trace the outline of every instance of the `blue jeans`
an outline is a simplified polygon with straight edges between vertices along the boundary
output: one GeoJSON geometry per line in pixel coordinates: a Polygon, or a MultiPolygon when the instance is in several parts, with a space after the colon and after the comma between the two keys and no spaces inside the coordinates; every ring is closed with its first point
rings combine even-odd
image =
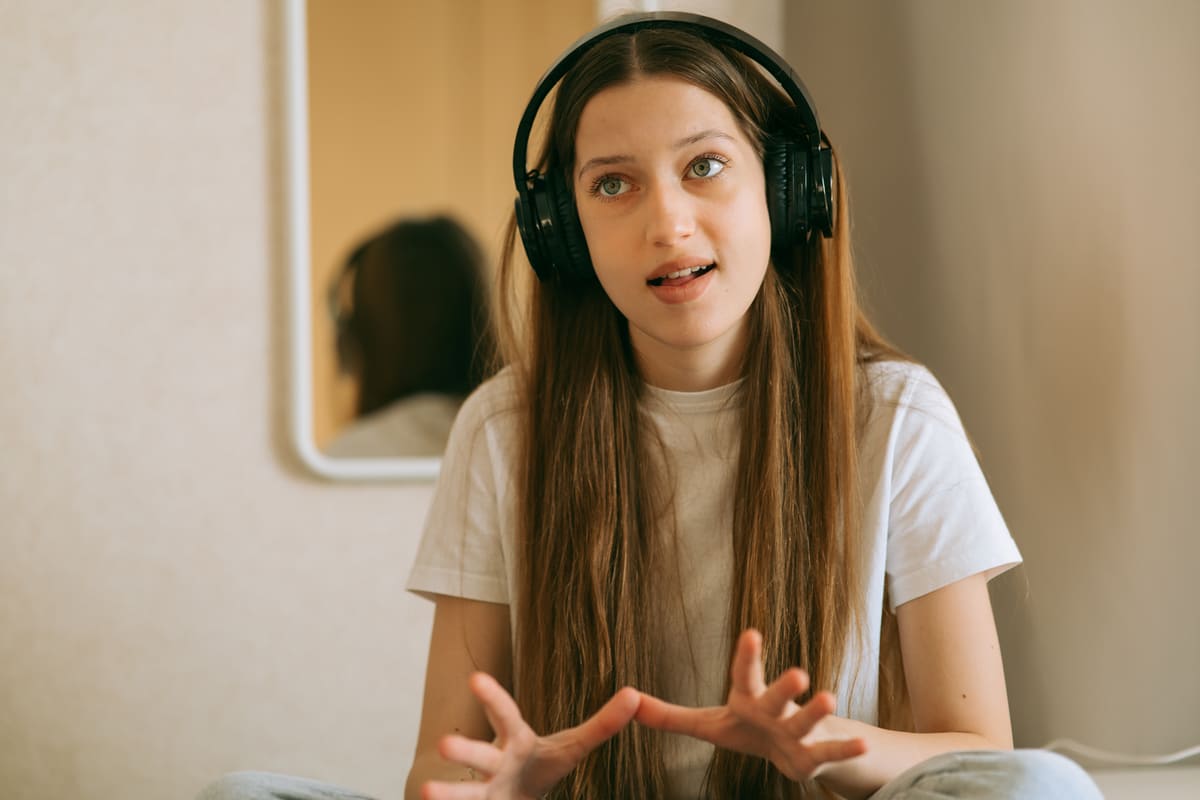
{"type": "MultiPolygon", "coordinates": [[[[1102,800],[1102,795],[1088,774],[1074,762],[1062,756],[1042,750],[1017,750],[1013,751],[969,751],[943,754],[920,763],[890,782],[873,795],[871,800],[944,800],[950,798],[967,798],[974,800],[1102,800]]],[[[196,800],[371,800],[365,796],[346,789],[305,779],[260,772],[239,772],[228,775],[206,788],[196,800]]]]}
{"type": "Polygon", "coordinates": [[[1101,793],[1091,778],[1078,764],[1063,756],[1043,750],[1025,749],[1010,751],[967,751],[942,754],[918,764],[891,781],[872,796],[870,800],[941,800],[945,798],[976,798],[994,800],[1013,798],[1036,800],[1103,800],[1101,793]]]}

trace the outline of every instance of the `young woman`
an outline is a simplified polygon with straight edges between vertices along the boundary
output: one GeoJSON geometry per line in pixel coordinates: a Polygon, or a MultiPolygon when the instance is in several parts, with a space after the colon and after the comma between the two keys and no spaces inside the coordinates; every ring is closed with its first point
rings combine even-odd
{"type": "MultiPolygon", "coordinates": [[[[899,795],[924,781],[992,787],[993,796],[1086,797],[1091,784],[1075,765],[1044,753],[1013,754],[1003,673],[986,580],[1020,560],[951,404],[930,373],[900,356],[876,334],[855,303],[846,195],[834,166],[811,111],[790,99],[743,53],[748,37],[713,21],[663,13],[618,20],[573,49],[540,86],[526,121],[557,71],[563,71],[537,171],[519,186],[518,224],[540,283],[522,286],[528,270],[513,259],[514,232],[499,277],[507,368],[469,399],[456,424],[410,587],[437,601],[421,728],[408,794],[429,797],[796,797],[816,783],[848,797],[899,795]]],[[[524,161],[524,124],[515,159],[524,161]]]]}
{"type": "MultiPolygon", "coordinates": [[[[574,47],[540,84],[518,135],[514,168],[520,193],[516,223],[539,280],[514,258],[515,231],[498,279],[506,367],[467,399],[455,424],[409,587],[436,601],[418,746],[406,793],[412,798],[790,798],[832,792],[847,797],[1099,798],[1086,773],[1064,758],[1034,751],[1013,752],[1004,678],[986,580],[1020,560],[951,403],[930,372],[900,356],[873,330],[856,305],[845,189],[805,93],[785,63],[737,30],[691,15],[655,14],[619,19],[574,47]],[[525,140],[541,98],[561,76],[537,170],[525,175],[525,140]]],[[[278,796],[339,796],[334,789],[245,775],[239,785],[273,786],[278,796]]]]}

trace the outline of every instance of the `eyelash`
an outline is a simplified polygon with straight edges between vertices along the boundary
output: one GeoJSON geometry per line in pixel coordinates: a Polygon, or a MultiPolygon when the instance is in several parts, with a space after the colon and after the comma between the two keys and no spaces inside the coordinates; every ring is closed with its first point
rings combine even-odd
{"type": "MultiPolygon", "coordinates": [[[[589,195],[604,202],[616,201],[626,194],[625,191],[617,195],[606,195],[600,191],[601,185],[607,181],[615,178],[625,181],[624,177],[609,173],[597,177],[592,181],[588,191],[589,195]]],[[[717,179],[724,174],[724,167],[728,165],[729,159],[721,155],[713,153],[706,153],[695,158],[688,164],[687,171],[690,172],[696,164],[706,161],[714,161],[722,165],[722,169],[717,174],[710,177],[704,176],[691,176],[695,179],[705,181],[717,179]]]]}

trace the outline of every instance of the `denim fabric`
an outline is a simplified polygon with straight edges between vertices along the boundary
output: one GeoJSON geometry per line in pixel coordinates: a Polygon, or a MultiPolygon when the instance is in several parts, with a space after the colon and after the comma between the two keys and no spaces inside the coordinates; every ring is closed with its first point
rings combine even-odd
{"type": "Polygon", "coordinates": [[[870,800],[942,800],[946,798],[968,798],[972,800],[1007,800],[1014,797],[1023,800],[1103,800],[1101,793],[1091,778],[1078,764],[1063,756],[1043,750],[1017,750],[1013,751],[968,751],[943,754],[916,765],[887,784],[872,796],[870,800]]]}
{"type": "MultiPolygon", "coordinates": [[[[1042,750],[1017,750],[1013,751],[968,751],[943,754],[914,766],[872,795],[871,800],[1011,800],[1103,800],[1101,793],[1088,774],[1074,762],[1062,756],[1042,750]]],[[[225,776],[205,789],[196,800],[372,800],[366,796],[343,788],[306,779],[263,772],[237,772],[225,776]]]]}
{"type": "Polygon", "coordinates": [[[344,788],[307,779],[267,772],[243,771],[228,774],[208,786],[197,796],[196,800],[373,800],[370,797],[344,788]]]}

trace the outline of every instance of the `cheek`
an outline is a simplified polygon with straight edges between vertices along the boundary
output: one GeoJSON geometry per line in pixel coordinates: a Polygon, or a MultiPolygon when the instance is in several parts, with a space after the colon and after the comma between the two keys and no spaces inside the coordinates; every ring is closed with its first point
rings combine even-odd
{"type": "Polygon", "coordinates": [[[600,214],[587,215],[580,213],[579,219],[590,259],[602,285],[607,291],[610,287],[609,282],[616,279],[622,265],[628,267],[630,262],[631,244],[631,236],[626,224],[610,215],[600,214]]]}
{"type": "Polygon", "coordinates": [[[576,214],[579,220],[584,236],[584,240],[594,263],[600,258],[604,249],[604,243],[610,240],[610,236],[606,235],[603,223],[594,215],[590,215],[577,208],[576,214]]]}
{"type": "Polygon", "coordinates": [[[770,252],[771,226],[765,195],[761,189],[757,191],[749,190],[737,205],[738,213],[724,217],[729,226],[728,237],[740,247],[747,257],[757,262],[761,261],[764,272],[770,252]]]}
{"type": "Polygon", "coordinates": [[[613,291],[620,285],[619,280],[620,265],[627,262],[628,258],[622,258],[621,254],[628,251],[627,247],[621,247],[620,238],[611,227],[592,219],[591,223],[581,217],[580,221],[583,231],[589,257],[597,277],[602,287],[609,296],[613,297],[613,291]]]}

